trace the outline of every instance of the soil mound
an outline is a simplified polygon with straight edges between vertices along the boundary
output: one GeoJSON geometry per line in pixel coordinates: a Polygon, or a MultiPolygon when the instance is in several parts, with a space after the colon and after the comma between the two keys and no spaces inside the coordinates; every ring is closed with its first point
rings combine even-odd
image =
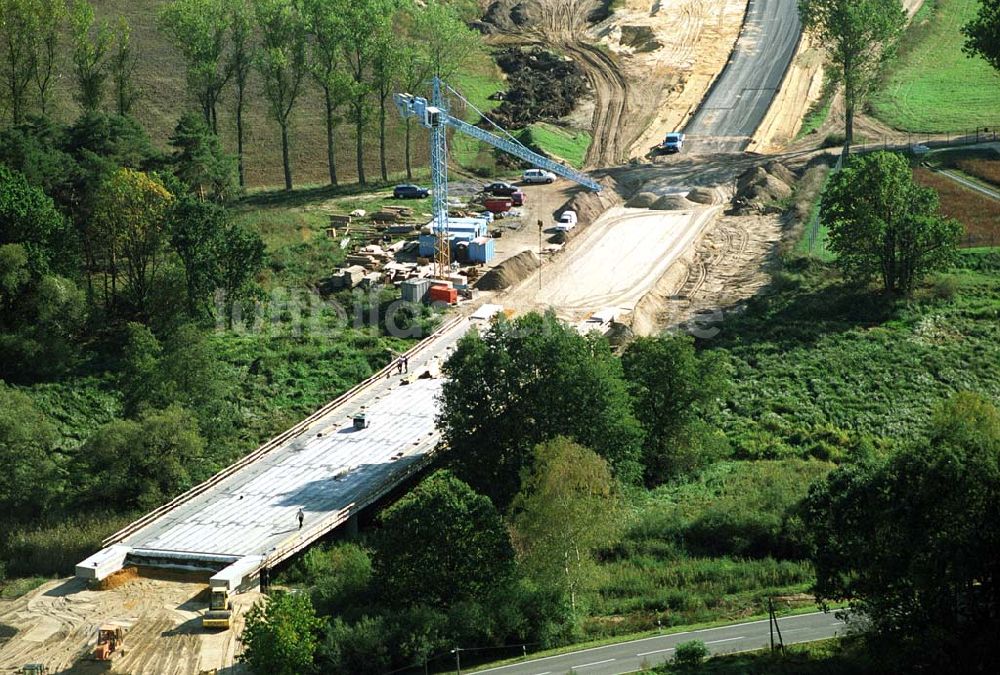
{"type": "Polygon", "coordinates": [[[625,46],[630,47],[637,53],[651,52],[661,48],[663,45],[657,40],[651,27],[643,25],[623,25],[621,28],[621,44],[625,46]]]}
{"type": "Polygon", "coordinates": [[[708,205],[716,203],[716,195],[715,191],[709,188],[697,187],[688,192],[686,199],[699,204],[708,205]]]}
{"type": "Polygon", "coordinates": [[[500,106],[491,112],[491,117],[503,127],[520,128],[540,120],[557,119],[569,114],[576,105],[578,99],[586,93],[586,80],[577,64],[557,54],[538,48],[528,50],[513,47],[495,54],[496,62],[507,75],[508,89],[500,106]]]}
{"type": "Polygon", "coordinates": [[[612,207],[620,205],[623,201],[621,196],[617,191],[615,182],[609,176],[596,181],[603,186],[601,192],[582,191],[578,192],[570,199],[565,204],[560,211],[571,210],[576,211],[578,218],[578,226],[570,232],[576,232],[591,224],[612,207]]]}
{"type": "Polygon", "coordinates": [[[529,250],[520,253],[501,263],[483,275],[476,285],[478,289],[487,291],[504,290],[527,277],[540,266],[540,260],[534,251],[529,250]]]}
{"type": "Polygon", "coordinates": [[[656,210],[683,210],[692,208],[696,205],[682,195],[675,194],[673,195],[665,195],[656,200],[649,208],[656,210]]]}
{"type": "MultiPolygon", "coordinates": [[[[737,188],[734,200],[734,211],[739,215],[778,213],[784,211],[781,202],[792,196],[792,187],[778,176],[771,173],[764,167],[759,166],[748,169],[737,178],[737,188]]],[[[775,172],[783,173],[780,168],[775,172]]]]}
{"type": "Polygon", "coordinates": [[[656,194],[649,192],[640,192],[632,197],[626,204],[627,207],[632,208],[649,208],[658,200],[658,196],[656,194]]]}
{"type": "Polygon", "coordinates": [[[766,171],[783,182],[790,186],[795,184],[796,180],[795,174],[783,164],[775,160],[770,160],[765,166],[766,171]]]}
{"type": "Polygon", "coordinates": [[[510,0],[496,0],[489,5],[481,21],[472,25],[485,34],[516,30],[522,26],[532,22],[533,15],[531,6],[527,3],[510,0]]]}

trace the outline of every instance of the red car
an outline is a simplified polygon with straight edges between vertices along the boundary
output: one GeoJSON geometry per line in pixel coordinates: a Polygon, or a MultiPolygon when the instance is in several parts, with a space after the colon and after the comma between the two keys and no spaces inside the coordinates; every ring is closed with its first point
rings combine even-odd
{"type": "Polygon", "coordinates": [[[511,194],[510,197],[513,206],[523,206],[525,202],[525,193],[519,190],[511,194]]]}

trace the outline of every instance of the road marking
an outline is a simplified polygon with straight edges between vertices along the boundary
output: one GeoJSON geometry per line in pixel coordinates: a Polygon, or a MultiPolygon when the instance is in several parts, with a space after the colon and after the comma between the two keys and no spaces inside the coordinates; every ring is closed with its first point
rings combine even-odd
{"type": "Polygon", "coordinates": [[[744,635],[738,637],[728,638],[705,642],[705,645],[725,642],[738,640],[745,639],[744,635]]]}
{"type": "MultiPolygon", "coordinates": [[[[654,640],[661,640],[667,635],[656,635],[648,637],[579,650],[530,660],[528,662],[538,663],[549,660],[561,658],[571,654],[579,654],[610,649],[612,648],[654,640]]],[[[701,633],[729,628],[749,626],[757,624],[769,623],[769,619],[761,619],[748,622],[729,624],[712,628],[673,633],[667,634],[671,637],[701,633]]],[[[825,613],[819,611],[810,613],[778,618],[782,625],[786,622],[806,618],[815,618],[825,613]]],[[[525,663],[516,663],[487,669],[482,671],[478,671],[479,675],[486,673],[494,673],[523,666],[525,663]]]]}
{"type": "Polygon", "coordinates": [[[637,654],[637,657],[666,652],[673,651],[677,648],[668,648],[664,649],[655,650],[637,654]]]}
{"type": "Polygon", "coordinates": [[[535,674],[538,675],[551,675],[551,671],[544,671],[546,672],[535,674]]]}
{"type": "Polygon", "coordinates": [[[594,662],[586,664],[571,666],[571,669],[582,668],[604,664],[612,662],[617,660],[613,658],[597,662],[594,662]]]}

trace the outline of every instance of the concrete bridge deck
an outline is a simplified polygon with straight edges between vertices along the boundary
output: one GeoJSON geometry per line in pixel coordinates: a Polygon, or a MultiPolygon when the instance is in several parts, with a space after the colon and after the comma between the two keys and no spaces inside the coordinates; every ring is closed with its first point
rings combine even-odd
{"type": "Polygon", "coordinates": [[[130,563],[155,566],[210,569],[218,572],[211,584],[236,589],[253,581],[261,570],[282,561],[344,523],[427,464],[440,439],[435,424],[437,401],[443,383],[439,368],[471,323],[467,318],[452,320],[408,353],[409,373],[400,376],[394,363],[234,465],[105,540],[104,549],[76,566],[77,577],[101,579],[130,563]],[[355,431],[353,416],[363,412],[370,426],[355,431]],[[296,516],[300,507],[304,512],[304,525],[300,531],[296,516]]]}

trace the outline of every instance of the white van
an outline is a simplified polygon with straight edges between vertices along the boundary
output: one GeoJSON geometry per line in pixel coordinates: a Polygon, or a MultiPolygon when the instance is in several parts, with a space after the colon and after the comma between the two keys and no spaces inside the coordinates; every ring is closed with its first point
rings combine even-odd
{"type": "Polygon", "coordinates": [[[551,184],[556,180],[556,176],[551,172],[540,169],[526,169],[522,175],[522,182],[527,183],[540,183],[551,184]]]}
{"type": "Polygon", "coordinates": [[[577,225],[577,214],[572,210],[565,210],[560,216],[557,222],[555,230],[565,232],[571,230],[577,225]]]}

